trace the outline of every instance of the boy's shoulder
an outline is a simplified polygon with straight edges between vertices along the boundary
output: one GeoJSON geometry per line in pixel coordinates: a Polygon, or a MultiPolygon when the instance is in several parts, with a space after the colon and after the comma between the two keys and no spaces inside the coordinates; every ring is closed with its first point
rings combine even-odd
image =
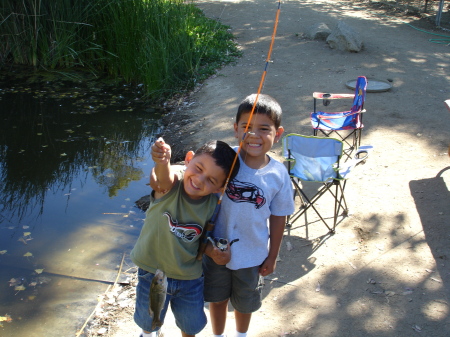
{"type": "Polygon", "coordinates": [[[269,162],[266,166],[265,168],[266,168],[272,173],[274,173],[284,175],[284,174],[288,175],[288,171],[286,167],[283,163],[271,156],[267,154],[268,158],[269,158],[269,162]]]}

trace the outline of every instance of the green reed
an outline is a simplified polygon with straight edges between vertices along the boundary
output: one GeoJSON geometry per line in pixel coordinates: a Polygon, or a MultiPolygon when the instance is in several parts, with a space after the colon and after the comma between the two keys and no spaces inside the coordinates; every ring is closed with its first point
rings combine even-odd
{"type": "Polygon", "coordinates": [[[227,26],[205,17],[193,2],[178,0],[24,0],[4,0],[0,8],[0,59],[0,66],[11,63],[31,65],[42,68],[63,71],[75,67],[83,67],[99,75],[106,73],[115,78],[138,84],[142,83],[150,97],[154,99],[164,97],[180,90],[190,88],[196,82],[211,74],[221,65],[232,61],[239,53],[227,26]]]}

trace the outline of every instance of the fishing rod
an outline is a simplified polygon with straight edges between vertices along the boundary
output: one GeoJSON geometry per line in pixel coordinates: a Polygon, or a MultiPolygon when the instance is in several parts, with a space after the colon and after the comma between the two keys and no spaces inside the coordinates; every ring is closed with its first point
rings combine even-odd
{"type": "MultiPolygon", "coordinates": [[[[279,16],[281,7],[281,0],[279,0],[275,18],[274,26],[271,38],[271,42],[269,48],[263,73],[262,74],[261,78],[254,102],[250,113],[249,120],[250,122],[246,125],[242,139],[241,139],[234,159],[229,173],[224,186],[228,186],[229,181],[234,168],[239,157],[240,152],[244,141],[248,133],[248,129],[253,117],[255,108],[258,101],[259,96],[262,90],[270,61],[272,52],[277,29],[279,20],[279,16]]],[[[197,256],[197,260],[201,260],[206,248],[208,241],[212,239],[212,232],[215,226],[215,222],[219,213],[221,205],[222,200],[225,193],[226,188],[223,188],[216,206],[212,216],[210,220],[206,225],[200,239],[200,243],[198,252],[197,256]]]]}

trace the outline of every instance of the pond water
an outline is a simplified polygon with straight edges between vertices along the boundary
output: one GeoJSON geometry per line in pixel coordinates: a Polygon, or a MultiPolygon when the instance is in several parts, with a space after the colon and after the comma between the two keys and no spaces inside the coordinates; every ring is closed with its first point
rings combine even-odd
{"type": "Polygon", "coordinates": [[[139,96],[138,88],[102,84],[92,79],[69,81],[41,76],[37,79],[26,76],[19,81],[15,73],[14,82],[10,76],[2,76],[0,85],[0,332],[0,336],[74,336],[97,304],[97,299],[116,278],[123,255],[128,255],[136,240],[144,220],[144,213],[135,206],[135,201],[149,193],[148,181],[152,163],[149,153],[151,141],[158,128],[159,111],[149,108],[139,96]]]}

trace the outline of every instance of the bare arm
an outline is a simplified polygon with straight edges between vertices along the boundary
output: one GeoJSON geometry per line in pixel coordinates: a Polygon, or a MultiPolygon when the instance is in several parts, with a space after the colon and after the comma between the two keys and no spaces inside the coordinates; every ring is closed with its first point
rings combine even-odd
{"type": "Polygon", "coordinates": [[[286,216],[279,216],[271,215],[269,220],[270,234],[270,239],[269,252],[268,256],[261,266],[259,271],[261,276],[266,276],[274,272],[276,265],[276,260],[278,255],[282,240],[285,226],[286,216]]]}
{"type": "Polygon", "coordinates": [[[152,171],[150,184],[155,191],[155,198],[159,198],[170,190],[173,186],[177,180],[176,175],[172,171],[170,162],[171,156],[171,149],[169,145],[165,143],[162,138],[158,138],[156,142],[152,145],[151,150],[152,159],[156,163],[152,171]]]}

